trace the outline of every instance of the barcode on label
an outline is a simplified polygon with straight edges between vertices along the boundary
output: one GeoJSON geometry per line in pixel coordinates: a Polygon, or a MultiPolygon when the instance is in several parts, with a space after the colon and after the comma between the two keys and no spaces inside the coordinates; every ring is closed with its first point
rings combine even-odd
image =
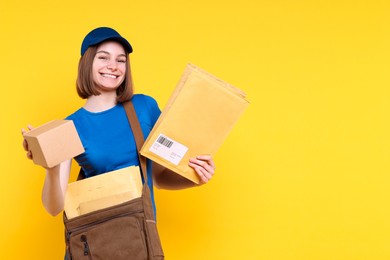
{"type": "Polygon", "coordinates": [[[150,147],[149,151],[173,164],[177,166],[183,158],[187,151],[188,151],[188,147],[187,147],[173,139],[170,138],[162,134],[160,134],[150,147]]]}
{"type": "Polygon", "coordinates": [[[171,148],[171,147],[173,144],[174,143],[170,140],[162,136],[159,136],[157,140],[157,142],[169,148],[171,148]]]}

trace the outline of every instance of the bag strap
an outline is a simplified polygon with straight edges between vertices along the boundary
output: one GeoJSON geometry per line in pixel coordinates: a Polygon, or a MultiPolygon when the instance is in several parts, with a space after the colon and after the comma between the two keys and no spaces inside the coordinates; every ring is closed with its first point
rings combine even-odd
{"type": "Polygon", "coordinates": [[[123,103],[129,123],[133,133],[137,149],[137,152],[140,164],[141,171],[143,175],[144,179],[144,182],[147,183],[147,179],[148,179],[147,175],[146,166],[146,157],[140,155],[140,151],[145,141],[141,127],[138,119],[132,102],[131,101],[127,101],[123,103]]]}
{"type": "Polygon", "coordinates": [[[142,130],[133,105],[132,101],[127,101],[123,103],[129,123],[133,133],[136,144],[139,161],[141,168],[141,173],[143,174],[144,180],[142,193],[142,197],[145,215],[146,221],[150,221],[155,222],[155,217],[153,209],[152,204],[148,182],[147,172],[146,167],[147,162],[146,161],[146,157],[140,155],[141,148],[145,141],[142,130]]]}

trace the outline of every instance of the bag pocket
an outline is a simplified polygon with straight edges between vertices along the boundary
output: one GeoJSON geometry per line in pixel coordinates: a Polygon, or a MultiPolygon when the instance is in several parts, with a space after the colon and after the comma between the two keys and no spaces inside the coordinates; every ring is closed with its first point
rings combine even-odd
{"type": "Polygon", "coordinates": [[[164,255],[156,224],[157,223],[153,220],[145,220],[145,224],[147,233],[147,240],[149,249],[151,254],[154,258],[152,259],[164,259],[164,255]]]}
{"type": "Polygon", "coordinates": [[[135,216],[123,216],[108,220],[84,229],[70,235],[70,253],[73,260],[77,260],[81,259],[86,260],[105,260],[109,259],[124,260],[132,259],[137,260],[143,260],[147,259],[147,250],[145,240],[144,231],[139,219],[135,216]]]}

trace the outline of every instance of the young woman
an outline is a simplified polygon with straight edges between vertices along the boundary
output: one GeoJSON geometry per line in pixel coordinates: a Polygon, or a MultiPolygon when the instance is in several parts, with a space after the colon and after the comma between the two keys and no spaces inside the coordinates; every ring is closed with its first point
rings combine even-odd
{"type": "MultiPolygon", "coordinates": [[[[132,99],[145,139],[149,134],[161,113],[155,100],[149,96],[138,94],[133,96],[133,85],[130,67],[129,55],[133,50],[129,42],[113,29],[106,27],[99,27],[87,34],[83,41],[81,48],[81,57],[79,63],[77,83],[77,91],[80,97],[87,100],[85,105],[67,118],[73,120],[86,152],[74,158],[84,171],[86,178],[133,165],[138,165],[137,150],[122,102],[132,99]]],[[[71,167],[71,159],[47,170],[42,193],[42,201],[45,208],[50,214],[54,216],[60,213],[64,208],[64,200],[71,167]]],[[[154,208],[153,186],[166,189],[180,189],[196,186],[192,182],[148,160],[148,183],[154,208]]],[[[201,184],[207,183],[213,176],[215,168],[214,160],[209,155],[200,155],[189,160],[188,165],[194,169],[201,179],[201,184]]],[[[29,150],[25,139],[23,145],[29,159],[34,156],[29,150]]],[[[32,130],[31,125],[27,129],[32,130]]],[[[27,132],[23,128],[22,133],[27,132]]]]}

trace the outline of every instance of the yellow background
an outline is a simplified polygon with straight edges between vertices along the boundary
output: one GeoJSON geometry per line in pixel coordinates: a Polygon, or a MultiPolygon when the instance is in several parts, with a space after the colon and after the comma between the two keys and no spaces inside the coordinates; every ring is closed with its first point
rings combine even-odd
{"type": "Polygon", "coordinates": [[[36,126],[53,119],[63,118],[84,104],[75,91],[75,81],[81,41],[87,32],[96,26],[112,26],[129,39],[135,50],[131,56],[136,92],[154,96],[163,109],[187,62],[193,63],[247,92],[250,105],[216,156],[217,174],[207,186],[181,191],[156,191],[158,224],[167,259],[262,259],[267,260],[390,259],[389,159],[390,155],[389,92],[390,78],[390,3],[384,0],[264,0],[132,1],[128,0],[108,1],[22,1],[0,0],[0,59],[1,93],[0,128],[2,177],[0,183],[1,209],[0,253],[2,259],[62,259],[64,251],[62,217],[50,217],[41,206],[40,195],[45,172],[27,160],[21,146],[20,129],[29,123],[36,126]]]}

